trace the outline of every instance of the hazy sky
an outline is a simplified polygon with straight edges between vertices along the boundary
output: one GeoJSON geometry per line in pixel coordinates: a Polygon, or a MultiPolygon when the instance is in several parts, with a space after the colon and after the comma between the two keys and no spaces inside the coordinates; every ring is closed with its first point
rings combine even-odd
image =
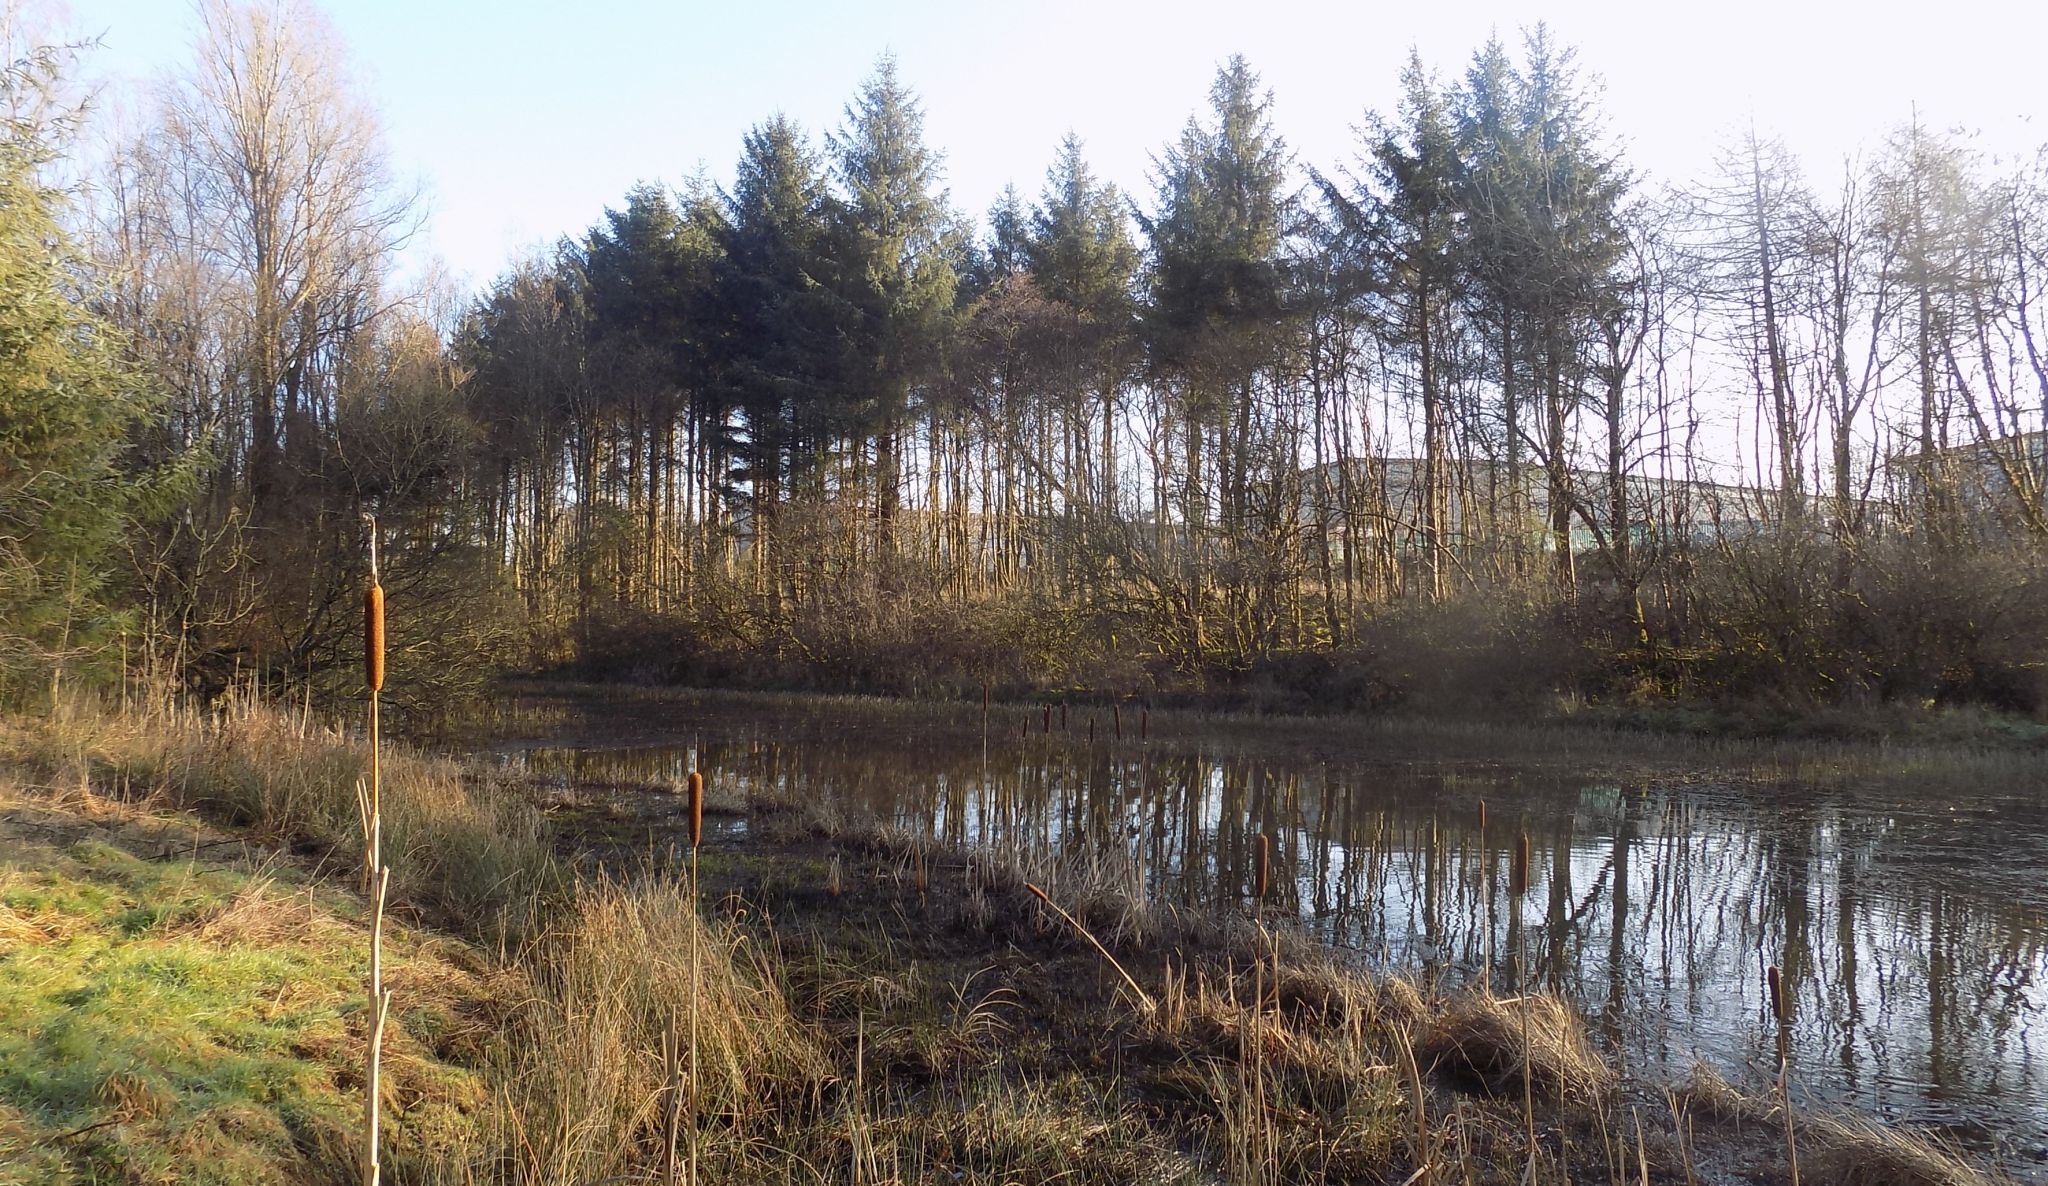
{"type": "MultiPolygon", "coordinates": [[[[2041,106],[2048,3],[1806,4],[1796,1],[1687,4],[1569,2],[1544,6],[1302,3],[1295,0],[1180,4],[931,2],[710,4],[616,0],[335,0],[325,6],[382,118],[397,170],[424,183],[429,216],[419,250],[439,255],[472,286],[486,282],[515,254],[592,223],[638,179],[677,181],[701,164],[724,181],[745,128],[780,108],[816,134],[839,123],[845,102],[885,49],[925,102],[929,140],[945,152],[954,205],[980,215],[1007,181],[1035,195],[1060,136],[1078,131],[1097,172],[1148,199],[1150,158],[1204,101],[1215,67],[1232,52],[1244,52],[1276,96],[1276,125],[1302,161],[1325,168],[1351,160],[1362,114],[1394,105],[1398,73],[1411,46],[1444,75],[1456,74],[1491,30],[1515,40],[1522,26],[1540,17],[1604,83],[1605,122],[1639,170],[1658,179],[1693,177],[1707,168],[1715,147],[1750,119],[1785,137],[1820,178],[1918,106],[1928,123],[1977,129],[1984,149],[2010,155],[2048,141],[2048,127],[2027,120],[2041,106]]],[[[120,88],[177,67],[191,51],[194,11],[180,0],[71,0],[71,26],[105,40],[87,66],[120,88]]]]}

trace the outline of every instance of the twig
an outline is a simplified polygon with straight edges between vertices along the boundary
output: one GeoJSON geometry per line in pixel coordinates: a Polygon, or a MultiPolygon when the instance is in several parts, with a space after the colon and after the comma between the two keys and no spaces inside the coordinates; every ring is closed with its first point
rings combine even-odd
{"type": "Polygon", "coordinates": [[[1137,998],[1147,1013],[1155,1011],[1157,1006],[1153,998],[1142,989],[1131,975],[1083,924],[1051,900],[1044,890],[1034,884],[1027,882],[1025,888],[1062,918],[1093,946],[1119,975],[1137,998]]]}

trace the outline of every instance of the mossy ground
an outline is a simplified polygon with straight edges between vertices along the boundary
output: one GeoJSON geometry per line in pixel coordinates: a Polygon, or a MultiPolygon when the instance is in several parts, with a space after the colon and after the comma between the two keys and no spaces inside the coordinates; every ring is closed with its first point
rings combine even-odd
{"type": "MultiPolygon", "coordinates": [[[[131,807],[75,792],[57,799],[0,786],[0,1182],[304,1183],[349,1181],[361,1112],[362,992],[367,946],[361,899],[296,862],[178,815],[131,807]]],[[[463,1141],[488,1097],[482,1069],[495,987],[485,964],[465,945],[401,923],[391,928],[386,955],[397,1002],[388,1055],[389,1152],[397,1169],[413,1168],[463,1141]]]]}

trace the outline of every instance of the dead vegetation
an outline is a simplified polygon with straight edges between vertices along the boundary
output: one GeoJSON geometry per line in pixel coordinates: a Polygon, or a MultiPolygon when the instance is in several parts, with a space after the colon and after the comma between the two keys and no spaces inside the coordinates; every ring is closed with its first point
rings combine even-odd
{"type": "MultiPolygon", "coordinates": [[[[663,1181],[681,1148],[699,1181],[1199,1182],[1688,1183],[1786,1178],[1776,1108],[1704,1073],[1671,1098],[1614,1072],[1567,1004],[1548,992],[1438,996],[1250,915],[1187,910],[1147,897],[1137,855],[1115,849],[955,848],[902,829],[756,801],[743,838],[705,842],[700,906],[661,847],[604,849],[476,896],[526,920],[499,952],[407,924],[388,973],[399,1005],[387,1065],[387,1163],[403,1181],[531,1184],[663,1181]],[[698,1076],[687,1086],[670,1054],[694,1010],[698,1076]],[[1031,894],[1037,885],[1073,922],[1031,894]]],[[[356,887],[316,840],[320,777],[352,778],[353,743],[334,734],[252,714],[149,740],[118,723],[54,734],[11,725],[7,743],[36,803],[9,840],[60,819],[160,861],[217,846],[247,865],[244,879],[163,923],[164,933],[214,952],[360,948],[362,924],[330,908],[356,887]],[[243,824],[229,831],[168,814],[176,803],[197,804],[243,824]],[[235,803],[297,815],[247,818],[235,803]],[[252,779],[214,794],[215,777],[252,779]],[[264,843],[295,839],[296,857],[264,843]]],[[[1992,1180],[1954,1153],[1908,1135],[1803,1117],[1802,1182],[1836,1186],[1983,1186],[1992,1180]]],[[[386,799],[417,843],[461,844],[491,817],[542,832],[494,787],[453,766],[401,754],[387,768],[394,787],[423,786],[446,801],[408,817],[401,790],[386,799]]],[[[94,1081],[80,1119],[141,1140],[180,1122],[181,1092],[142,1055],[94,1081]]],[[[279,1179],[317,1181],[350,1161],[348,1114],[312,1112],[279,1179]]],[[[0,900],[0,951],[48,948],[88,925],[15,898],[0,900]]],[[[359,1029],[329,1027],[295,1035],[290,1050],[347,1092],[362,1049],[359,1029]]],[[[288,978],[239,986],[229,995],[261,1025],[277,1024],[311,989],[288,978]]],[[[0,1084],[0,1163],[43,1121],[19,1091],[0,1084]]],[[[558,819],[557,851],[581,852],[572,814],[558,819]]],[[[195,1154],[161,1135],[164,1165],[195,1154]]],[[[434,868],[463,869],[461,853],[445,853],[434,868]]]]}

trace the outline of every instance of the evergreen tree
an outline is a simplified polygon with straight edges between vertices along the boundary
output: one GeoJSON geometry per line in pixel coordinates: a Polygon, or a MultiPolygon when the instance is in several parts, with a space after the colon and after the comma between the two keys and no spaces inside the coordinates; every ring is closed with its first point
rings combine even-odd
{"type": "Polygon", "coordinates": [[[844,310],[834,292],[831,228],[834,206],[816,158],[795,123],[779,115],[747,132],[733,190],[722,198],[725,212],[714,272],[721,381],[739,413],[732,476],[750,487],[756,544],[755,587],[780,606],[776,528],[781,503],[820,476],[823,460],[853,426],[845,403],[844,310]]]}
{"type": "Polygon", "coordinates": [[[1403,378],[1421,409],[1423,464],[1418,511],[1427,596],[1434,601],[1446,596],[1449,562],[1446,554],[1450,388],[1462,363],[1457,312],[1466,285],[1461,250],[1464,174],[1448,99],[1413,52],[1402,76],[1404,97],[1396,122],[1374,117],[1367,130],[1369,181],[1354,199],[1335,193],[1333,201],[1365,241],[1384,344],[1391,358],[1406,360],[1403,378]]]}
{"type": "MultiPolygon", "coordinates": [[[[115,622],[108,600],[112,562],[119,556],[135,486],[122,471],[128,435],[151,406],[144,389],[121,360],[121,336],[88,308],[83,262],[64,226],[61,195],[42,179],[53,154],[48,125],[13,114],[0,123],[0,679],[11,683],[46,674],[52,679],[106,639],[115,622]]],[[[43,109],[32,99],[55,80],[56,57],[42,54],[4,65],[0,111],[24,113],[43,109]]]]}
{"type": "MultiPolygon", "coordinates": [[[[1202,542],[1209,524],[1212,486],[1226,548],[1234,555],[1242,539],[1251,420],[1258,377],[1274,363],[1285,335],[1286,285],[1281,249],[1290,215],[1286,147],[1271,125],[1272,96],[1260,90],[1258,77],[1240,55],[1222,66],[1210,90],[1211,124],[1192,119],[1159,163],[1156,213],[1140,219],[1149,239],[1148,298],[1141,318],[1154,377],[1175,396],[1183,450],[1180,510],[1192,545],[1182,557],[1192,615],[1190,649],[1198,663],[1208,647],[1205,609],[1207,572],[1216,562],[1202,542]]],[[[1241,588],[1230,557],[1223,558],[1225,589],[1234,597],[1241,588]]]]}
{"type": "MultiPolygon", "coordinates": [[[[1030,237],[1022,247],[1035,285],[1044,297],[1069,311],[1074,323],[1069,338],[1073,362],[1069,402],[1074,434],[1083,433],[1094,410],[1081,405],[1091,399],[1099,408],[1099,451],[1095,457],[1093,495],[1099,506],[1115,504],[1117,402],[1132,365],[1133,284],[1139,258],[1129,234],[1122,198],[1113,185],[1097,182],[1084,161],[1080,139],[1070,133],[1064,140],[1031,220],[1030,237]]],[[[1081,439],[1070,452],[1079,461],[1089,458],[1089,443],[1081,439]]]]}
{"type": "Polygon", "coordinates": [[[940,154],[925,144],[921,104],[899,78],[894,57],[883,57],[846,110],[846,125],[829,139],[835,172],[842,191],[845,263],[842,275],[847,299],[859,313],[852,347],[863,368],[852,380],[873,445],[876,545],[884,554],[895,549],[894,527],[902,495],[905,436],[913,430],[914,400],[939,376],[944,343],[952,327],[964,235],[946,204],[940,154]]]}

